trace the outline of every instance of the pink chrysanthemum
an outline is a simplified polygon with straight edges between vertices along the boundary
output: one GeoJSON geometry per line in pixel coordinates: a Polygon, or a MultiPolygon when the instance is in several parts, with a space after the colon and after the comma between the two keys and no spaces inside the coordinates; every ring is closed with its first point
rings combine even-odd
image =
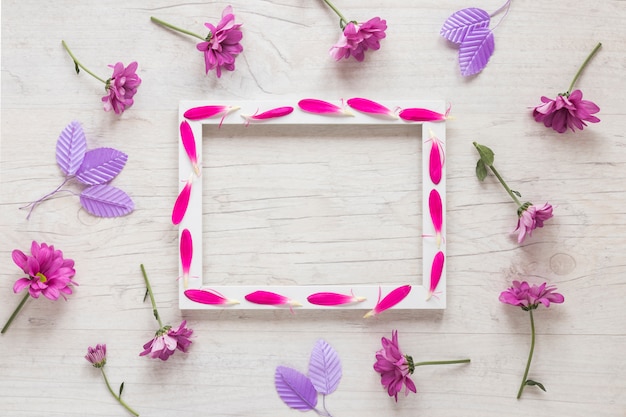
{"type": "Polygon", "coordinates": [[[235,68],[235,57],[244,50],[240,42],[243,36],[241,29],[240,31],[241,24],[235,24],[235,16],[230,5],[223,10],[221,19],[216,28],[210,23],[205,23],[205,25],[210,31],[207,41],[198,43],[196,47],[200,51],[204,52],[205,62],[205,68],[207,75],[210,70],[215,69],[217,77],[221,77],[222,68],[233,72],[235,68]]]}
{"type": "Polygon", "coordinates": [[[538,122],[543,122],[546,127],[550,127],[560,133],[564,133],[569,127],[573,132],[576,128],[581,130],[588,125],[584,122],[597,123],[601,120],[592,114],[598,113],[600,109],[596,104],[588,100],[583,100],[583,95],[581,90],[576,90],[569,94],[559,95],[553,100],[543,96],[541,98],[542,104],[534,108],[533,113],[534,119],[538,122]]]}
{"type": "Polygon", "coordinates": [[[192,341],[189,339],[192,334],[193,330],[185,327],[187,321],[183,321],[177,329],[174,329],[170,326],[166,326],[159,330],[154,338],[152,339],[143,346],[144,351],[140,353],[140,356],[148,355],[152,358],[158,358],[164,361],[168,359],[177,349],[186,353],[192,341]]]}
{"type": "Polygon", "coordinates": [[[42,293],[47,299],[56,300],[61,296],[65,299],[65,294],[72,294],[72,285],[78,285],[71,279],[75,275],[74,262],[72,259],[64,259],[62,251],[56,249],[51,245],[49,246],[45,243],[40,244],[33,240],[31,247],[31,257],[25,254],[21,251],[16,249],[12,253],[13,262],[29,276],[18,279],[15,283],[13,289],[16,294],[27,287],[31,296],[37,299],[42,293]]]}
{"type": "Polygon", "coordinates": [[[97,344],[96,347],[88,347],[88,352],[85,358],[88,361],[96,368],[102,368],[106,363],[106,344],[97,344]]]}
{"type": "Polygon", "coordinates": [[[564,298],[562,294],[555,292],[557,288],[553,286],[547,286],[547,282],[538,286],[533,284],[532,286],[526,281],[519,282],[516,280],[512,282],[513,286],[502,292],[499,297],[499,300],[504,303],[520,307],[525,310],[535,309],[540,303],[547,307],[552,303],[560,304],[564,302],[564,298]]]}
{"type": "Polygon", "coordinates": [[[122,114],[126,108],[131,107],[134,103],[133,97],[136,93],[138,88],[141,83],[141,79],[136,73],[138,66],[137,62],[132,62],[126,68],[120,61],[114,65],[109,65],[113,70],[112,76],[107,81],[106,85],[107,95],[101,98],[104,103],[104,110],[107,111],[113,110],[116,114],[122,114]]]}
{"type": "Polygon", "coordinates": [[[546,203],[542,206],[531,205],[530,203],[525,203],[518,211],[518,223],[516,229],[513,231],[518,233],[518,243],[522,243],[527,235],[531,236],[533,230],[539,227],[543,227],[543,222],[553,217],[553,207],[548,203],[546,203]]]}
{"type": "Polygon", "coordinates": [[[343,58],[348,58],[352,55],[356,60],[360,62],[364,60],[364,54],[368,49],[377,50],[380,48],[380,40],[386,37],[385,31],[387,28],[386,21],[378,17],[374,17],[366,22],[359,24],[355,22],[349,22],[345,27],[342,35],[339,41],[330,50],[330,54],[334,59],[338,61],[343,58]]]}
{"type": "Polygon", "coordinates": [[[382,337],[382,348],[376,354],[376,362],[373,367],[375,371],[381,374],[381,384],[387,389],[388,395],[394,397],[397,402],[398,393],[402,391],[403,384],[405,387],[405,396],[410,391],[416,393],[416,386],[409,376],[414,370],[413,359],[409,356],[403,354],[399,346],[397,332],[395,329],[392,333],[392,340],[382,337]]]}

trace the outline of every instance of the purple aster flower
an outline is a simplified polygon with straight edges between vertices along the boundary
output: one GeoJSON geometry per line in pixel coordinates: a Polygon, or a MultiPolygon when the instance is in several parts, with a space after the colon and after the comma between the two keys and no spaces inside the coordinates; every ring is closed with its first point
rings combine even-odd
{"type": "Polygon", "coordinates": [[[343,34],[339,40],[330,50],[330,54],[334,59],[338,61],[343,58],[348,58],[352,55],[359,62],[364,61],[364,54],[368,49],[377,50],[380,48],[380,40],[386,37],[385,31],[387,28],[386,21],[377,16],[365,22],[360,24],[356,22],[349,22],[343,30],[343,34]]]}
{"type": "Polygon", "coordinates": [[[113,73],[106,84],[106,89],[108,94],[101,98],[104,103],[104,110],[107,111],[113,110],[116,114],[122,114],[126,108],[131,107],[134,103],[133,97],[136,93],[138,88],[141,83],[141,79],[136,73],[138,66],[137,62],[132,62],[126,68],[120,61],[114,65],[108,65],[113,69],[113,73]]]}
{"type": "Polygon", "coordinates": [[[205,70],[207,74],[211,70],[215,69],[217,77],[221,77],[222,68],[229,71],[234,71],[235,67],[235,57],[242,52],[243,48],[240,43],[243,36],[241,29],[240,31],[241,24],[235,24],[235,15],[233,14],[231,6],[227,6],[222,13],[222,17],[217,27],[209,23],[204,23],[210,32],[205,41],[197,44],[197,50],[204,52],[205,62],[205,70]]]}
{"type": "Polygon", "coordinates": [[[526,203],[520,207],[518,215],[518,223],[514,232],[518,232],[518,243],[522,243],[527,235],[531,236],[533,230],[539,227],[543,227],[543,222],[553,217],[553,206],[546,202],[542,207],[526,203]]]}
{"type": "Polygon", "coordinates": [[[583,95],[580,90],[576,90],[568,95],[558,95],[554,101],[544,96],[541,97],[542,104],[534,108],[533,113],[534,119],[538,122],[543,122],[546,127],[550,127],[560,133],[564,133],[569,127],[573,132],[576,128],[581,130],[588,125],[584,122],[597,123],[601,120],[592,114],[598,113],[600,109],[596,104],[591,101],[582,99],[583,95]]]}
{"type": "Polygon", "coordinates": [[[510,288],[500,294],[499,300],[504,303],[520,307],[525,310],[535,309],[540,303],[547,307],[552,303],[560,304],[564,302],[564,296],[556,292],[556,287],[552,286],[547,286],[547,282],[538,286],[533,284],[532,287],[527,281],[521,281],[514,280],[510,288]]]}
{"type": "Polygon", "coordinates": [[[143,345],[144,351],[140,353],[140,356],[148,355],[152,358],[158,358],[164,361],[168,359],[177,349],[186,353],[192,341],[189,339],[193,332],[193,330],[185,327],[187,321],[183,321],[178,328],[174,330],[171,326],[165,326],[157,332],[155,337],[143,345]]]}
{"type": "Polygon", "coordinates": [[[88,352],[85,358],[88,361],[96,368],[101,368],[105,366],[106,362],[106,344],[97,344],[96,347],[88,347],[88,352]]]}

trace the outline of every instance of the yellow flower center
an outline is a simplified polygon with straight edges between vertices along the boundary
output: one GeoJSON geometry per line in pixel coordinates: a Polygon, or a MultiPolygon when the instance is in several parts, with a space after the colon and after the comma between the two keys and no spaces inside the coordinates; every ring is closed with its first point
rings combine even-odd
{"type": "Polygon", "coordinates": [[[46,282],[47,280],[46,276],[43,273],[39,272],[36,274],[36,278],[37,276],[41,282],[46,282]]]}

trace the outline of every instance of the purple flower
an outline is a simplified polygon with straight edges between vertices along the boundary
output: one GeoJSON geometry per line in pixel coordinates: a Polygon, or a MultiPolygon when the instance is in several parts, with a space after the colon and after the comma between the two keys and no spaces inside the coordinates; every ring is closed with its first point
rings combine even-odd
{"type": "Polygon", "coordinates": [[[554,101],[544,96],[541,97],[542,104],[534,108],[533,113],[534,119],[538,122],[543,122],[546,127],[550,127],[559,133],[563,133],[569,128],[573,131],[577,128],[581,130],[588,125],[584,122],[597,123],[601,120],[594,116],[600,109],[596,104],[588,100],[583,100],[583,93],[579,90],[575,90],[570,94],[558,95],[554,101]]]}
{"type": "Polygon", "coordinates": [[[359,24],[355,22],[349,22],[345,27],[342,35],[339,41],[329,51],[331,56],[338,61],[343,58],[348,58],[352,55],[356,60],[360,62],[364,60],[364,54],[368,49],[377,50],[380,48],[380,40],[386,37],[385,31],[387,28],[386,21],[378,17],[374,17],[366,22],[359,24]]]}
{"type": "Polygon", "coordinates": [[[104,103],[104,111],[114,110],[115,114],[122,114],[126,108],[131,107],[134,102],[133,97],[136,93],[138,88],[141,83],[141,79],[136,73],[138,65],[137,62],[132,62],[126,68],[120,61],[114,65],[108,65],[113,69],[113,73],[106,83],[106,87],[107,95],[101,98],[104,103]]]}
{"type": "Polygon", "coordinates": [[[187,321],[183,321],[175,331],[171,326],[166,326],[159,330],[154,338],[152,339],[143,346],[144,351],[140,353],[140,356],[148,355],[152,358],[158,358],[164,361],[168,359],[177,349],[183,352],[187,352],[188,348],[192,342],[189,338],[192,334],[193,330],[185,327],[187,321]]]}
{"type": "Polygon", "coordinates": [[[221,77],[221,72],[222,68],[232,72],[235,68],[235,57],[244,50],[240,43],[243,35],[240,29],[241,24],[234,24],[235,16],[230,5],[223,10],[221,19],[216,28],[210,23],[205,23],[205,25],[210,31],[207,41],[198,43],[196,47],[200,51],[204,52],[205,62],[205,70],[207,74],[210,70],[215,69],[217,77],[221,77]]]}
{"type": "Polygon", "coordinates": [[[533,230],[539,227],[543,227],[543,222],[553,217],[553,208],[549,203],[545,203],[542,207],[525,203],[518,211],[518,223],[514,232],[518,232],[518,243],[522,243],[527,235],[531,236],[533,230]]]}
{"type": "Polygon", "coordinates": [[[516,280],[512,282],[513,286],[502,292],[499,297],[499,300],[504,303],[520,307],[525,310],[535,309],[540,303],[549,308],[550,303],[564,303],[564,298],[562,294],[555,292],[557,287],[551,286],[547,286],[547,282],[538,286],[533,284],[532,286],[526,281],[519,282],[516,280]]]}
{"type": "Polygon", "coordinates": [[[47,299],[56,300],[61,296],[65,299],[65,294],[72,294],[71,285],[78,285],[71,279],[75,274],[74,261],[70,259],[64,259],[62,251],[56,249],[51,245],[49,246],[45,243],[40,244],[33,240],[31,246],[31,256],[25,254],[21,251],[16,249],[12,252],[12,256],[14,263],[24,271],[28,276],[18,279],[15,283],[13,289],[15,293],[19,292],[27,287],[31,296],[37,299],[42,293],[47,299]]]}
{"type": "Polygon", "coordinates": [[[409,376],[414,370],[413,361],[411,357],[403,354],[399,346],[397,332],[395,329],[392,333],[392,340],[382,337],[382,348],[376,354],[376,362],[373,367],[375,371],[381,374],[381,384],[387,389],[388,395],[394,397],[397,402],[397,394],[401,391],[404,384],[405,388],[405,395],[408,395],[409,390],[416,393],[416,386],[409,376]]]}
{"type": "Polygon", "coordinates": [[[88,347],[88,352],[85,358],[88,361],[96,368],[102,368],[106,363],[106,344],[97,344],[95,348],[93,347],[88,347]]]}

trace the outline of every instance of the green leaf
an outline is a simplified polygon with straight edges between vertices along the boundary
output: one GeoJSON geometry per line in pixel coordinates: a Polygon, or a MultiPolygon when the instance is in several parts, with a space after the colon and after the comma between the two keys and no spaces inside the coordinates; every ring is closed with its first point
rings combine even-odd
{"type": "Polygon", "coordinates": [[[520,192],[515,190],[511,190],[512,193],[516,195],[516,196],[521,198],[522,196],[520,192]]]}
{"type": "Polygon", "coordinates": [[[78,75],[80,71],[80,69],[78,64],[75,60],[74,62],[75,66],[75,70],[78,75]]]}
{"type": "Polygon", "coordinates": [[[119,389],[119,395],[117,395],[121,398],[124,387],[124,382],[122,382],[119,389]]]}
{"type": "Polygon", "coordinates": [[[480,156],[480,158],[484,163],[485,165],[489,166],[493,165],[495,156],[493,151],[489,148],[486,146],[478,144],[475,142],[473,143],[477,150],[480,156]]]}
{"type": "Polygon", "coordinates": [[[482,159],[477,160],[476,171],[476,175],[480,181],[484,181],[484,180],[488,174],[488,171],[486,166],[482,159]]]}
{"type": "Polygon", "coordinates": [[[149,294],[148,290],[147,288],[144,296],[143,300],[144,304],[149,294]]]}
{"type": "Polygon", "coordinates": [[[546,390],[543,384],[539,383],[539,382],[528,379],[527,381],[526,379],[525,385],[532,386],[536,386],[545,392],[546,392],[546,390]]]}

